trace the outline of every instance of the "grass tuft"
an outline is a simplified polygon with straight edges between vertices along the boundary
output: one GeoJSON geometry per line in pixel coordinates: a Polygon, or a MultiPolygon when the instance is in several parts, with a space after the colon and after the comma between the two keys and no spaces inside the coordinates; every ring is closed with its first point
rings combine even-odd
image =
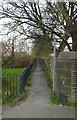
{"type": "Polygon", "coordinates": [[[66,103],[64,102],[60,103],[57,98],[56,94],[54,94],[54,99],[51,95],[51,101],[52,103],[57,105],[62,104],[64,106],[77,107],[77,103],[66,103]]]}
{"type": "Polygon", "coordinates": [[[57,97],[55,93],[54,95],[54,99],[52,95],[51,96],[51,102],[54,104],[58,105],[59,103],[57,99],[57,97]]]}

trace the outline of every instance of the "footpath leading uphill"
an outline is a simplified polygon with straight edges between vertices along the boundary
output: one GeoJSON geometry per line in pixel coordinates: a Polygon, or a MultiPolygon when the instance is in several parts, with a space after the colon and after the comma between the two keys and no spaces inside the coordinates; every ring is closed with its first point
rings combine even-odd
{"type": "Polygon", "coordinates": [[[37,64],[35,71],[33,73],[31,80],[30,94],[28,98],[27,97],[26,101],[23,102],[19,105],[14,106],[13,108],[7,105],[3,105],[2,109],[3,111],[3,118],[75,118],[75,108],[70,107],[68,106],[66,107],[58,105],[53,104],[50,102],[51,90],[47,85],[46,81],[44,77],[44,75],[40,68],[39,64],[37,64]]]}

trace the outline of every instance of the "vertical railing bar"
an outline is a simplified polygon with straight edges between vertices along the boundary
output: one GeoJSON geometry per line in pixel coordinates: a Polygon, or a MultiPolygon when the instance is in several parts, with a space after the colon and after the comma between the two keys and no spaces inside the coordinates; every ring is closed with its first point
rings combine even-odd
{"type": "Polygon", "coordinates": [[[20,81],[20,98],[22,95],[22,81],[21,76],[19,77],[20,81]]]}
{"type": "Polygon", "coordinates": [[[5,89],[4,85],[5,81],[5,73],[2,73],[2,86],[3,90],[2,88],[2,94],[3,96],[2,97],[6,96],[5,95],[5,89]]]}
{"type": "Polygon", "coordinates": [[[13,75],[13,100],[14,98],[14,73],[13,75]]]}
{"type": "MultiPolygon", "coordinates": [[[[6,93],[6,88],[4,86],[4,96],[6,96],[5,91],[6,93]]],[[[6,77],[4,75],[4,82],[6,82],[6,77]]]]}
{"type": "Polygon", "coordinates": [[[11,97],[11,74],[10,76],[10,99],[11,97]]]}
{"type": "MultiPolygon", "coordinates": [[[[9,72],[7,75],[8,86],[6,87],[8,87],[8,91],[10,95],[10,99],[11,97],[11,74],[9,72]]],[[[8,94],[8,93],[7,92],[7,94],[8,94]]]]}
{"type": "Polygon", "coordinates": [[[3,83],[4,78],[3,77],[3,73],[2,76],[2,98],[4,95],[3,83]]]}
{"type": "Polygon", "coordinates": [[[16,98],[17,96],[17,73],[16,75],[16,98]]]}
{"type": "Polygon", "coordinates": [[[18,85],[17,83],[18,87],[17,86],[18,89],[18,97],[20,94],[20,80],[18,75],[17,80],[18,85]],[[18,81],[19,81],[19,82],[18,83],[18,81]]]}
{"type": "Polygon", "coordinates": [[[7,83],[7,97],[8,95],[8,74],[7,77],[7,81],[6,79],[7,83]]]}

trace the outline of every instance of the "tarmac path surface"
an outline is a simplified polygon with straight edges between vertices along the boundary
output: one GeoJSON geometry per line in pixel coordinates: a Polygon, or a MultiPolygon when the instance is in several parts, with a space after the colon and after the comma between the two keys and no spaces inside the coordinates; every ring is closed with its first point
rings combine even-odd
{"type": "Polygon", "coordinates": [[[13,108],[7,105],[3,105],[2,108],[3,114],[3,118],[75,118],[75,108],[67,106],[68,107],[64,106],[58,105],[53,104],[50,102],[51,90],[47,85],[47,83],[44,77],[44,73],[41,70],[39,64],[37,64],[37,65],[34,72],[33,73],[31,81],[31,87],[29,88],[30,94],[26,100],[19,105],[14,106],[13,108]]]}

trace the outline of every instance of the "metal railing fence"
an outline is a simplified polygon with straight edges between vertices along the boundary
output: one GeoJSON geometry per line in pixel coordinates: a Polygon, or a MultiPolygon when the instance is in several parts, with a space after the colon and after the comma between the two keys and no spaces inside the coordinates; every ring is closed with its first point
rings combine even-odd
{"type": "Polygon", "coordinates": [[[28,76],[29,76],[34,63],[33,61],[32,63],[30,63],[27,67],[21,74],[19,77],[20,79],[20,98],[24,90],[25,86],[27,82],[28,76]]]}
{"type": "Polygon", "coordinates": [[[27,82],[28,78],[28,76],[29,76],[31,71],[34,64],[34,62],[33,62],[29,64],[21,74],[19,77],[15,72],[14,74],[6,73],[2,73],[1,77],[2,79],[2,98],[3,100],[8,99],[14,99],[21,96],[23,92],[27,82]]]}
{"type": "Polygon", "coordinates": [[[5,74],[7,73],[2,73],[2,97],[3,99],[10,98],[14,98],[18,96],[19,96],[20,93],[19,88],[20,88],[19,81],[19,76],[16,74],[15,73],[12,75],[9,73],[5,74]]]}

